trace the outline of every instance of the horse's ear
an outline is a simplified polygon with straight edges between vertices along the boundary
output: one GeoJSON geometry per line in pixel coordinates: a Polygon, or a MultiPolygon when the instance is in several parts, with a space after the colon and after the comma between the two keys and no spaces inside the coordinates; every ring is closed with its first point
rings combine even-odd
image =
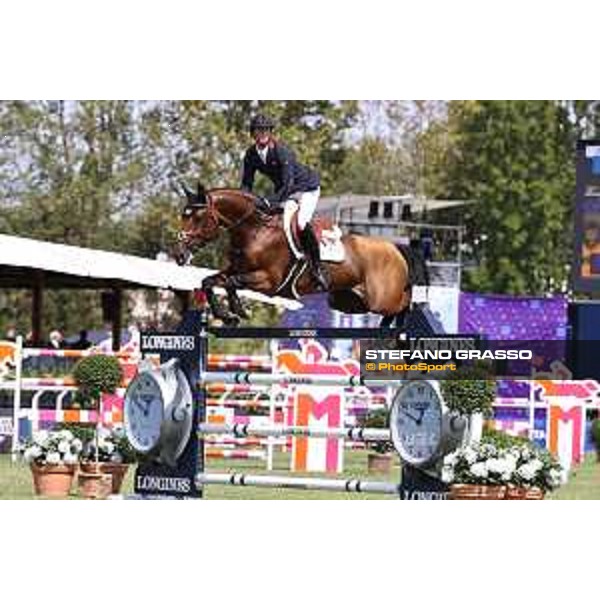
{"type": "Polygon", "coordinates": [[[206,196],[206,190],[202,183],[198,181],[197,186],[197,201],[202,204],[205,204],[207,199],[206,196]]]}
{"type": "Polygon", "coordinates": [[[193,203],[196,199],[194,193],[187,187],[185,183],[181,182],[181,187],[189,203],[193,203]]]}

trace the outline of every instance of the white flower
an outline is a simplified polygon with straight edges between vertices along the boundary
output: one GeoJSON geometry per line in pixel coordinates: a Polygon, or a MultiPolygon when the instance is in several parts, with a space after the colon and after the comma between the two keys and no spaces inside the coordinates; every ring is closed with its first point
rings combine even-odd
{"type": "Polygon", "coordinates": [[[77,438],[72,441],[71,446],[71,451],[75,453],[79,453],[82,449],[83,445],[81,440],[77,438]]]}
{"type": "Polygon", "coordinates": [[[554,468],[549,470],[546,476],[546,480],[549,485],[554,488],[559,487],[563,482],[563,478],[560,469],[554,468]]]}
{"type": "Polygon", "coordinates": [[[23,455],[24,459],[27,463],[29,463],[33,462],[36,457],[36,447],[30,447],[25,450],[25,451],[23,455]]]}
{"type": "Polygon", "coordinates": [[[65,440],[61,440],[58,444],[58,451],[63,454],[65,454],[70,451],[70,446],[69,442],[65,440]]]}
{"type": "Polygon", "coordinates": [[[503,469],[503,460],[495,458],[490,458],[485,461],[485,465],[489,472],[496,473],[502,473],[503,469]]]}
{"type": "Polygon", "coordinates": [[[48,431],[44,430],[41,430],[34,432],[32,438],[35,443],[40,445],[44,445],[49,438],[49,434],[48,431]]]}
{"type": "Polygon", "coordinates": [[[61,458],[59,453],[57,452],[49,452],[46,457],[46,462],[49,464],[53,464],[57,465],[61,463],[61,458]]]}
{"type": "Polygon", "coordinates": [[[78,458],[76,454],[66,453],[63,459],[65,464],[75,464],[78,462],[78,458]]]}
{"type": "Polygon", "coordinates": [[[484,479],[488,476],[488,470],[485,462],[476,462],[470,466],[470,472],[476,477],[484,479]]]}
{"type": "Polygon", "coordinates": [[[541,469],[543,468],[543,464],[542,461],[537,458],[534,458],[529,464],[531,469],[536,473],[541,469]]]}
{"type": "Polygon", "coordinates": [[[532,469],[531,463],[527,463],[517,468],[517,473],[523,480],[527,481],[531,481],[535,477],[536,473],[536,469],[532,469]]]}
{"type": "Polygon", "coordinates": [[[115,449],[115,445],[111,442],[105,442],[100,444],[100,449],[108,454],[112,454],[113,453],[115,449]]]}
{"type": "Polygon", "coordinates": [[[453,467],[457,464],[458,460],[458,456],[457,452],[452,452],[444,457],[444,461],[443,462],[444,466],[453,467]]]}
{"type": "Polygon", "coordinates": [[[472,465],[477,461],[478,457],[477,453],[473,448],[469,447],[467,447],[464,451],[463,455],[465,459],[468,463],[470,465],[472,465]]]}
{"type": "Polygon", "coordinates": [[[441,477],[443,482],[447,483],[451,483],[453,482],[455,477],[454,470],[450,467],[445,466],[442,468],[441,477]]]}

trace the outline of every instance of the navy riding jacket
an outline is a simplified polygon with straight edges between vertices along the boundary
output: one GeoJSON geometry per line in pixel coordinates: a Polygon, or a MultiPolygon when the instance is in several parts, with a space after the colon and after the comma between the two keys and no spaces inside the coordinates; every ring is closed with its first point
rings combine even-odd
{"type": "Polygon", "coordinates": [[[243,171],[241,188],[251,192],[254,184],[254,178],[257,171],[268,177],[274,185],[274,197],[269,199],[276,202],[284,202],[293,194],[299,192],[306,192],[316,190],[320,185],[319,175],[311,169],[297,162],[294,153],[284,144],[274,141],[268,148],[266,162],[261,158],[255,145],[249,148],[246,152],[243,163],[243,171]]]}

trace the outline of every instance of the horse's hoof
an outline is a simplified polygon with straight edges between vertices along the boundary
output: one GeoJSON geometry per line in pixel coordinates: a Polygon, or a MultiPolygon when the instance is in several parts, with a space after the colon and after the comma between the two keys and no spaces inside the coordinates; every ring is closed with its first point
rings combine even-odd
{"type": "Polygon", "coordinates": [[[240,319],[245,320],[249,319],[250,317],[249,313],[243,308],[240,307],[240,309],[235,311],[235,313],[240,319]]]}
{"type": "Polygon", "coordinates": [[[231,315],[226,315],[222,317],[223,324],[226,326],[231,327],[236,327],[240,324],[241,320],[240,317],[234,314],[229,314],[231,315]]]}

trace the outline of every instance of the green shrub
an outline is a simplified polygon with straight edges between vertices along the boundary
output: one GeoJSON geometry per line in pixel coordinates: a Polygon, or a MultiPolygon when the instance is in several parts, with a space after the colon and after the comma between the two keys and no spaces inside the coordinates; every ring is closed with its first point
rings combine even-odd
{"type": "Polygon", "coordinates": [[[496,382],[491,376],[490,367],[487,363],[482,362],[469,366],[461,367],[441,382],[441,389],[444,400],[450,410],[464,416],[481,413],[486,417],[492,416],[492,407],[496,394],[496,382]]]}
{"type": "Polygon", "coordinates": [[[87,356],[77,363],[73,372],[73,376],[79,388],[76,398],[83,408],[91,408],[96,407],[102,393],[114,393],[121,382],[123,377],[123,373],[117,357],[102,355],[87,356]]]}

